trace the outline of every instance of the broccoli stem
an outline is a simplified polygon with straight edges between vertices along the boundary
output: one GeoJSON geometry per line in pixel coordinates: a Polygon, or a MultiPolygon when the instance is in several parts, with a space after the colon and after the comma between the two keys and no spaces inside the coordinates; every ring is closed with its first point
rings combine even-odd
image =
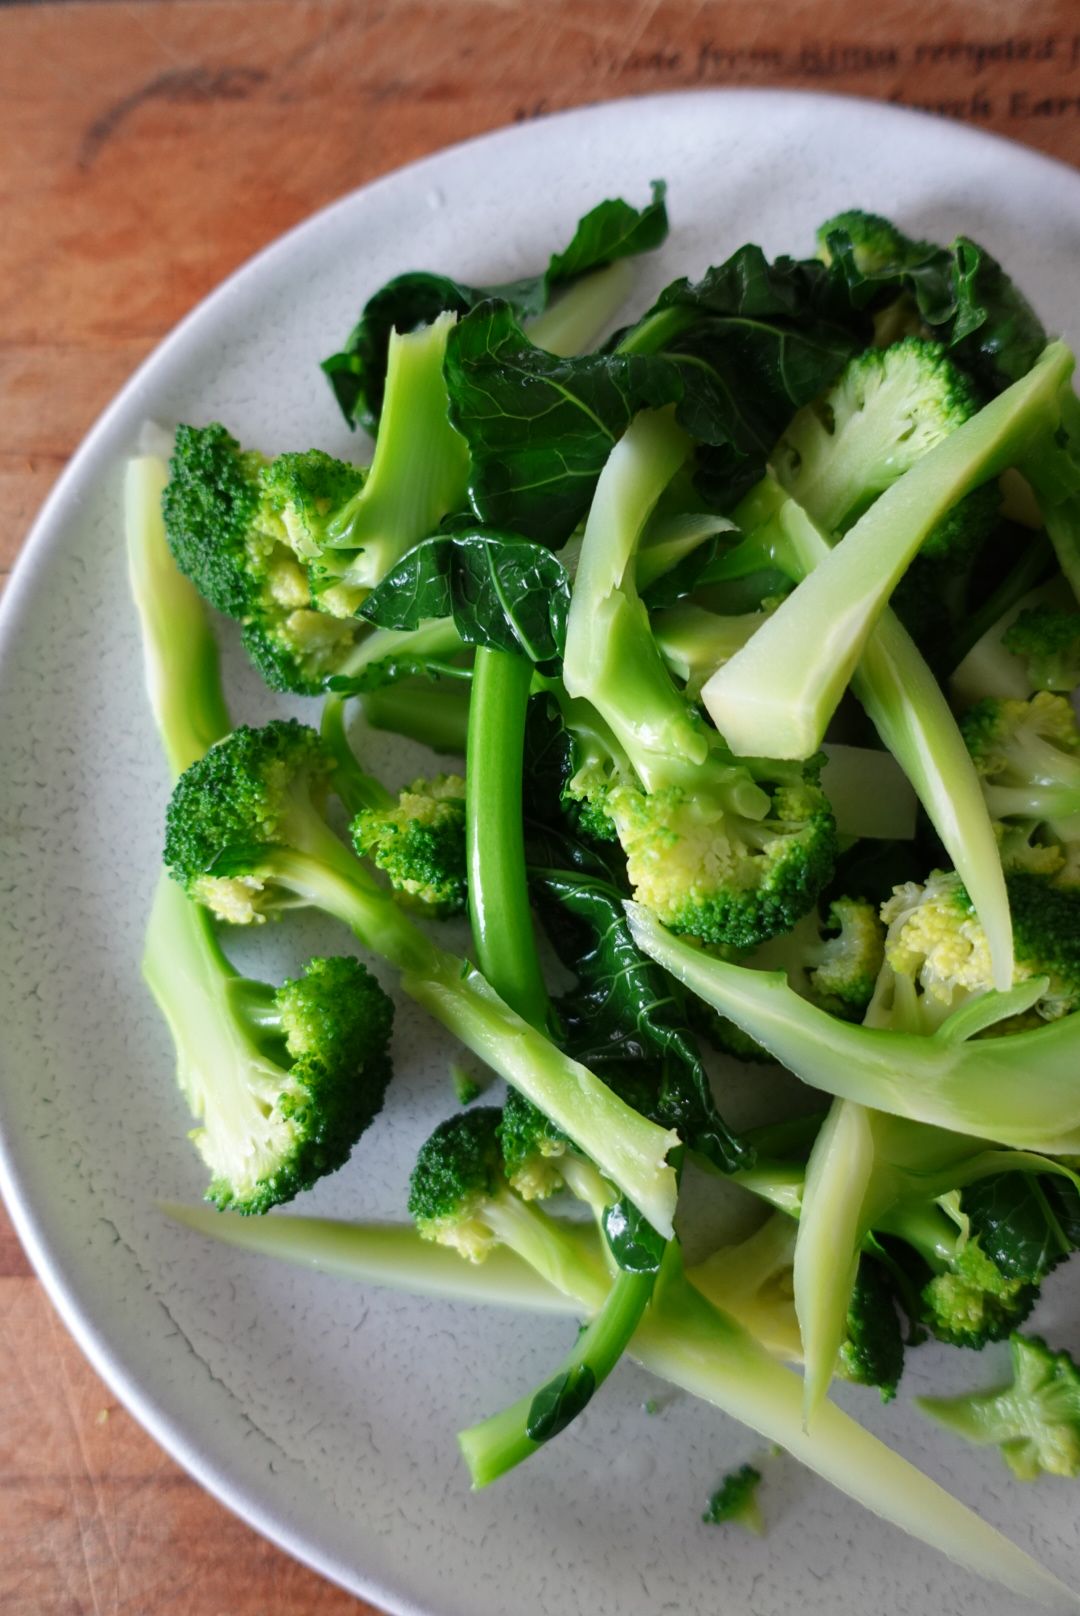
{"type": "MultiPolygon", "coordinates": [[[[675,1271],[662,1280],[655,1303],[643,1317],[632,1340],[631,1354],[642,1366],[755,1429],[858,1502],[981,1575],[1064,1611],[1077,1609],[1074,1596],[1027,1555],[832,1404],[825,1403],[812,1435],[802,1429],[799,1377],[775,1362],[748,1332],[705,1299],[675,1271]]],[[[166,1204],[165,1213],[197,1231],[232,1245],[347,1278],[443,1297],[575,1313],[595,1311],[601,1295],[588,1262],[564,1269],[561,1299],[512,1252],[495,1248],[482,1264],[467,1263],[456,1253],[421,1239],[413,1228],[342,1224],[320,1219],[277,1217],[257,1222],[226,1213],[166,1204]]],[[[585,1240],[594,1232],[583,1225],[573,1235],[585,1240]]]]}
{"type": "Polygon", "coordinates": [[[735,754],[800,759],[815,753],[870,634],[891,593],[930,532],[963,497],[1020,458],[1035,438],[1052,433],[1061,415],[1060,396],[1074,365],[1073,356],[1062,343],[1050,344],[1027,375],[1007,389],[925,455],[884,492],[735,657],[719,669],[703,690],[704,704],[735,754]]]}
{"type": "Polygon", "coordinates": [[[254,866],[244,865],[255,876],[274,881],[303,904],[322,909],[350,928],[362,943],[402,971],[401,988],[491,1068],[529,1098],[618,1186],[661,1234],[670,1237],[677,1190],[675,1173],[665,1158],[679,1143],[679,1135],[648,1121],[618,1097],[589,1070],[561,1052],[543,1033],[529,1026],[495,992],[484,976],[466,961],[434,945],[322,822],[316,819],[305,835],[305,851],[269,847],[254,866]]]}
{"type": "Polygon", "coordinates": [[[1035,1598],[1062,1610],[1076,1610],[1076,1597],[1014,1544],[829,1402],[824,1403],[811,1433],[803,1428],[801,1378],[775,1362],[745,1330],[708,1304],[687,1280],[672,1280],[660,1288],[633,1341],[632,1354],[647,1368],[728,1413],[778,1445],[867,1508],[984,1577],[994,1579],[1023,1596],[1035,1598]]]}
{"type": "MultiPolygon", "coordinates": [[[[886,607],[869,637],[852,677],[852,688],[882,740],[906,774],[969,893],[989,941],[996,986],[1003,990],[1011,985],[1013,969],[1011,916],[997,841],[979,778],[953,713],[939,685],[914,642],[890,608],[886,607]]],[[[780,489],[762,484],[739,509],[741,518],[756,525],[747,544],[771,558],[797,581],[813,574],[832,552],[829,542],[803,509],[791,501],[782,506],[780,489]]]]}
{"type": "Polygon", "coordinates": [[[166,541],[161,500],[170,475],[163,459],[144,455],[129,462],[125,480],[125,530],[130,586],[140,619],[146,684],[154,719],[174,779],[231,729],[220,682],[218,652],[200,595],[179,570],[166,541]]]}
{"type": "Polygon", "coordinates": [[[458,1440],[475,1489],[485,1487],[539,1450],[551,1438],[561,1433],[582,1410],[621,1358],[648,1305],[656,1275],[619,1272],[601,1309],[581,1334],[551,1381],[496,1415],[459,1433],[458,1440]]]}
{"type": "MultiPolygon", "coordinates": [[[[1080,1154],[1080,1100],[1074,1075],[1080,1052],[1080,1020],[1066,1016],[1037,1030],[983,1039],[967,1038],[976,1028],[961,1009],[933,1035],[904,1033],[844,1023],[795,994],[781,974],[748,969],[709,956],[666,931],[644,907],[630,903],[627,910],[634,939],[650,957],[761,1044],[801,1080],[825,1092],[892,1115],[1051,1156],[1080,1154]],[[1024,1072],[1024,1084],[1017,1086],[1016,1071],[1024,1072]]],[[[975,1012],[990,1006],[1012,1013],[1031,1003],[1030,983],[1008,994],[986,995],[973,1002],[975,1012]]]]}
{"type": "Polygon", "coordinates": [[[348,741],[345,723],[345,698],[332,693],[325,699],[320,726],[322,740],[335,762],[333,786],[350,816],[356,816],[363,808],[382,809],[389,808],[394,800],[381,783],[362,769],[348,741]]]}
{"type": "Polygon", "coordinates": [[[525,329],[530,341],[537,347],[560,356],[572,356],[588,350],[625,301],[633,284],[634,274],[627,260],[620,260],[580,278],[542,313],[526,323],[525,329]]]}
{"type": "Polygon", "coordinates": [[[443,365],[448,335],[457,317],[444,313],[429,325],[406,335],[393,332],[389,342],[384,401],[372,464],[363,488],[331,519],[327,529],[327,548],[358,552],[345,574],[348,583],[368,588],[378,583],[410,547],[437,530],[444,516],[465,503],[469,458],[465,440],[451,427],[443,365]]]}
{"type": "MultiPolygon", "coordinates": [[[[565,1315],[580,1312],[577,1302],[544,1280],[536,1269],[504,1245],[496,1245],[481,1263],[464,1262],[457,1252],[421,1237],[413,1225],[357,1224],[326,1219],[289,1216],[255,1219],[232,1213],[172,1203],[158,1203],[165,1215],[201,1234],[233,1246],[338,1277],[422,1295],[565,1315]]],[[[582,1241],[586,1263],[600,1261],[595,1234],[587,1224],[566,1231],[567,1237],[582,1241]]]]}
{"type": "Polygon", "coordinates": [[[460,688],[455,680],[454,685],[411,682],[391,685],[365,694],[361,699],[365,719],[372,728],[390,731],[427,746],[440,753],[463,755],[467,749],[470,697],[468,687],[460,688]]]}
{"type": "Polygon", "coordinates": [[[535,1104],[617,1185],[660,1233],[670,1239],[677,1189],[675,1172],[666,1162],[667,1153],[678,1145],[678,1135],[644,1119],[583,1066],[557,1049],[551,1041],[512,1012],[481,974],[456,958],[440,953],[437,963],[426,974],[408,970],[401,982],[404,989],[471,1050],[535,1104]]]}
{"type": "Polygon", "coordinates": [[[466,787],[466,846],[470,922],[479,968],[503,999],[532,1026],[544,1028],[550,1004],[537,952],[528,894],[524,848],[522,785],[524,733],[532,675],[532,663],[517,653],[479,647],[476,654],[469,714],[466,787]]]}

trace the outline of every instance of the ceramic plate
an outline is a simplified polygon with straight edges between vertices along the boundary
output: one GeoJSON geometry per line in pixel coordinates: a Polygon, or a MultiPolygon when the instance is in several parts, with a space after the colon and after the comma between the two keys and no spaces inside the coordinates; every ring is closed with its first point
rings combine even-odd
{"type": "MultiPolygon", "coordinates": [[[[843,207],[863,204],[930,238],[972,233],[1008,264],[1052,328],[1076,339],[1075,266],[1080,260],[1080,177],[1050,161],[982,134],[881,106],[798,95],[738,92],[664,97],[602,106],[503,131],[436,156],[348,197],[277,243],[204,302],[133,378],[75,456],[42,514],[3,603],[0,673],[2,1184],[22,1236],[59,1310],[100,1372],[157,1439],[213,1492],[260,1530],[350,1589],[409,1616],[634,1616],[638,1613],[743,1616],[906,1616],[925,1609],[1013,1616],[1018,1604],[910,1543],[783,1457],[770,1464],[764,1502],[771,1529],[763,1542],[701,1524],[701,1509],[721,1473],[761,1450],[755,1437],[685,1397],[664,1397],[651,1416],[641,1406],[658,1386],[626,1364],[569,1434],[501,1486],[472,1496],[453,1434],[514,1398],[563,1354],[566,1322],[372,1292],[223,1248],[165,1223],[155,1199],[197,1199],[204,1185],[172,1078],[169,1039],[138,977],[142,931],[157,870],[167,784],[142,690],[139,642],[125,584],[120,492],[123,462],[145,420],[225,420],[246,444],[356,452],[317,364],[347,334],[365,297],[389,275],[413,267],[441,268],[476,284],[509,279],[541,263],[594,201],[616,193],[642,203],[654,175],[668,179],[672,233],[664,250],[639,266],[638,306],[675,274],[699,272],[749,238],[772,252],[808,253],[815,223],[843,207]]],[[[1016,1485],[995,1455],[960,1451],[907,1407],[852,1389],[841,1399],[871,1426],[1072,1582],[1080,1582],[1076,1494],[1063,1484],[1016,1485]]],[[[395,1045],[398,1073],[385,1112],[345,1170],[305,1199],[303,1210],[339,1217],[401,1217],[410,1160],[437,1118],[453,1109],[443,1039],[405,1007],[395,1045]]],[[[341,948],[341,934],[291,922],[245,943],[262,969],[283,974],[317,948],[341,948]]],[[[998,1365],[928,1348],[912,1356],[904,1392],[962,1386],[998,1365]]],[[[234,714],[256,722],[282,710],[244,666],[227,634],[226,675],[234,714]]],[[[1080,1306],[1070,1279],[1050,1283],[1040,1321],[1062,1345],[1080,1346],[1080,1306]]],[[[381,738],[369,753],[387,778],[403,778],[415,758],[381,738]]],[[[756,1097],[733,1100],[737,1121],[756,1097]]]]}

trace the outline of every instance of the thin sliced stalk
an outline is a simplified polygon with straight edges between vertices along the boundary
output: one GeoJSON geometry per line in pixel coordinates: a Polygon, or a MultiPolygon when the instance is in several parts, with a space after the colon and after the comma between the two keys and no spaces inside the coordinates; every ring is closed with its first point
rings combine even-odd
{"type": "MultiPolygon", "coordinates": [[[[328,1219],[275,1215],[259,1218],[168,1202],[158,1204],[165,1215],[199,1233],[229,1245],[342,1278],[419,1295],[565,1315],[580,1313],[579,1304],[541,1277],[534,1268],[507,1247],[497,1244],[482,1263],[465,1262],[456,1252],[421,1237],[413,1225],[356,1224],[328,1219]]],[[[595,1248],[598,1243],[590,1225],[583,1225],[572,1236],[595,1248]]]]}
{"type": "Polygon", "coordinates": [[[965,495],[1015,462],[1036,437],[1053,431],[1060,416],[1060,393],[1074,366],[1073,356],[1062,343],[1049,345],[1032,370],[921,458],[880,497],[820,563],[781,604],[752,640],[705,685],[702,700],[735,754],[797,759],[814,755],[878,617],[926,536],[965,495]]]}
{"type": "Polygon", "coordinates": [[[680,1141],[676,1132],[659,1128],[628,1106],[587,1069],[558,1050],[544,1035],[529,1027],[503,1003],[480,973],[447,957],[437,972],[404,975],[401,986],[476,1054],[541,1109],[616,1184],[664,1237],[670,1239],[677,1191],[676,1175],[665,1159],[680,1141]]]}
{"type": "MultiPolygon", "coordinates": [[[[852,688],[885,744],[907,776],[970,895],[989,941],[995,985],[1002,991],[1011,985],[1013,970],[1012,921],[998,845],[978,775],[955,718],[938,683],[915,644],[891,609],[884,609],[852,677],[852,688]]],[[[790,501],[777,512],[777,491],[766,482],[745,503],[747,520],[761,519],[761,531],[746,542],[781,553],[786,571],[799,579],[818,570],[832,551],[829,542],[806,512],[790,501]]]]}
{"type": "Polygon", "coordinates": [[[870,1114],[856,1102],[834,1101],[814,1143],[807,1164],[793,1269],[795,1302],[805,1358],[803,1417],[808,1428],[826,1398],[844,1338],[861,1245],[865,1236],[864,1207],[876,1161],[870,1114]]]}
{"type": "Polygon", "coordinates": [[[667,1287],[644,1318],[632,1345],[632,1353],[645,1367],[726,1412],[780,1446],[860,1504],[976,1573],[1061,1612],[1080,1609],[1080,1600],[1056,1578],[967,1507],[827,1401],[809,1434],[803,1427],[801,1381],[795,1373],[774,1362],[746,1331],[707,1303],[689,1283],[667,1287]]]}
{"type": "Polygon", "coordinates": [[[622,1356],[648,1305],[656,1276],[621,1272],[615,1279],[603,1308],[583,1331],[549,1383],[489,1419],[459,1433],[458,1440],[475,1489],[485,1487],[536,1452],[581,1412],[622,1356]],[[542,1440],[532,1438],[539,1403],[553,1387],[574,1388],[573,1405],[542,1440]]]}
{"type": "Polygon", "coordinates": [[[345,699],[332,693],[324,702],[320,726],[321,739],[336,762],[332,785],[350,815],[357,815],[363,808],[381,809],[389,807],[393,801],[392,796],[381,783],[362,769],[348,741],[345,724],[345,699]]]}
{"type": "Polygon", "coordinates": [[[179,572],[166,541],[161,502],[169,474],[165,461],[149,454],[129,461],[125,479],[125,530],[130,586],[140,620],[146,684],[154,719],[174,778],[205,753],[211,744],[229,732],[231,725],[221,688],[218,653],[203,603],[193,585],[179,572]]]}
{"type": "MultiPolygon", "coordinates": [[[[949,1022],[931,1037],[845,1024],[795,994],[782,974],[757,971],[712,958],[668,932],[640,905],[626,904],[631,929],[639,948],[765,1047],[783,1065],[814,1088],[893,1115],[1050,1156],[1080,1154],[1080,1087],[1075,1078],[1080,1059],[1080,1017],[1066,1017],[1033,1031],[963,1042],[949,1036],[949,1022]]],[[[1015,992],[998,999],[1016,1009],[1015,992]]]]}
{"type": "Polygon", "coordinates": [[[539,315],[526,323],[525,329],[531,343],[547,352],[561,356],[572,356],[587,351],[609,324],[630,293],[634,279],[634,272],[627,260],[620,260],[581,278],[539,315]]]}
{"type": "Polygon", "coordinates": [[[466,793],[466,848],[470,921],[475,951],[480,969],[511,1008],[534,1026],[543,1028],[548,1014],[548,997],[538,957],[529,901],[524,850],[522,779],[525,724],[533,667],[521,654],[479,647],[476,654],[470,707],[466,793]]]}
{"type": "Polygon", "coordinates": [[[448,335],[457,317],[444,313],[429,325],[409,334],[391,333],[388,351],[384,401],[371,469],[361,490],[342,509],[328,526],[327,547],[358,552],[345,574],[349,583],[366,588],[376,585],[410,547],[437,530],[444,516],[464,504],[469,461],[465,440],[450,425],[443,363],[448,335]]]}

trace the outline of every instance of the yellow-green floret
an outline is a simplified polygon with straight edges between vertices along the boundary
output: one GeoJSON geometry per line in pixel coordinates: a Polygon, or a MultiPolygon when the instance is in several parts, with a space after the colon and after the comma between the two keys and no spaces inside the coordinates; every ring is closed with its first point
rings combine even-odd
{"type": "Polygon", "coordinates": [[[497,1241],[488,1217],[492,1200],[504,1186],[499,1131],[501,1111],[484,1106],[450,1118],[436,1129],[420,1150],[411,1178],[408,1211],[422,1237],[453,1248],[470,1261],[481,1262],[497,1241]]]}
{"type": "Polygon", "coordinates": [[[372,858],[377,867],[385,872],[396,892],[411,907],[444,917],[461,911],[466,904],[465,805],[465,782],[460,776],[452,774],[417,780],[400,793],[396,805],[388,808],[365,808],[352,820],[351,833],[358,853],[372,858]]]}
{"type": "Polygon", "coordinates": [[[1007,1276],[983,1251],[977,1240],[969,1239],[954,1259],[949,1270],[933,1277],[922,1289],[921,1298],[923,1307],[922,1320],[939,1340],[979,1350],[990,1341],[1003,1339],[1030,1313],[1037,1295],[1037,1286],[1025,1279],[1007,1276]]]}
{"type": "MultiPolygon", "coordinates": [[[[279,492],[271,495],[278,463],[241,447],[222,425],[216,423],[204,428],[179,426],[163,501],[166,535],[177,564],[209,603],[242,624],[242,638],[249,654],[271,688],[303,694],[317,693],[356,643],[360,625],[328,616],[312,593],[307,569],[294,552],[290,532],[291,508],[279,492]]],[[[333,478],[357,480],[357,470],[314,453],[308,456],[282,456],[281,461],[321,461],[336,469],[333,478]]]]}
{"type": "Polygon", "coordinates": [[[817,909],[802,918],[790,933],[767,943],[746,962],[758,969],[785,969],[792,986],[811,1002],[845,1020],[860,1021],[872,997],[883,961],[885,929],[873,904],[863,899],[841,897],[830,904],[823,917],[817,909]]]}
{"type": "Polygon", "coordinates": [[[964,738],[981,779],[988,809],[997,827],[1005,868],[1049,876],[1060,886],[1080,887],[1080,729],[1068,699],[1042,690],[1026,701],[990,698],[975,705],[962,722],[964,738]]]}
{"type": "Polygon", "coordinates": [[[1001,638],[1007,651],[1026,662],[1032,688],[1056,692],[1070,692],[1080,684],[1080,611],[1059,610],[1049,606],[1037,606],[1023,609],[1001,638]]]}
{"type": "MultiPolygon", "coordinates": [[[[986,935],[958,874],[934,870],[924,884],[910,882],[896,888],[880,911],[886,927],[885,960],[866,1018],[867,1025],[930,1033],[969,999],[989,991],[994,983],[986,935]]],[[[1036,977],[1047,977],[1048,983],[1025,1025],[1056,1019],[1080,1006],[1080,898],[1027,873],[1012,873],[1006,878],[1014,933],[1014,985],[1036,977]]],[[[1009,1018],[994,1027],[995,1033],[1021,1029],[1009,1018]]]]}
{"type": "Polygon", "coordinates": [[[604,788],[598,803],[613,823],[624,851],[634,896],[674,931],[688,933],[709,942],[749,948],[791,928],[809,910],[831,874],[836,852],[835,824],[828,801],[817,782],[818,761],[802,765],[755,763],[733,771],[730,787],[718,791],[706,782],[698,793],[678,785],[650,793],[624,782],[604,788]]]}
{"type": "Polygon", "coordinates": [[[243,725],[213,747],[180,777],[167,810],[164,858],[168,870],[189,895],[232,923],[259,923],[275,910],[276,900],[257,873],[258,851],[282,845],[303,848],[314,838],[320,846],[330,834],[320,818],[334,768],[315,731],[293,720],[277,720],[258,730],[243,725]],[[223,872],[214,868],[236,851],[251,868],[223,872]]]}
{"type": "Polygon", "coordinates": [[[563,1186],[562,1162],[571,1146],[567,1136],[552,1123],[541,1110],[512,1089],[507,1096],[499,1129],[499,1137],[505,1174],[513,1189],[526,1201],[547,1198],[563,1186]]]}

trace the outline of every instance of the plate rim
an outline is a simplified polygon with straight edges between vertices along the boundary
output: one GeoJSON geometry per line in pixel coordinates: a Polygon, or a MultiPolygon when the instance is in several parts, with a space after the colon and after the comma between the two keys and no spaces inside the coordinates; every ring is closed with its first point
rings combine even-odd
{"type": "MultiPolygon", "coordinates": [[[[997,146],[1074,188],[1080,214],[1080,171],[1067,162],[993,130],[977,128],[899,103],[803,88],[719,86],[692,87],[624,96],[562,109],[538,118],[499,125],[424,154],[332,199],[259,248],[194,304],[139,363],[88,428],[32,520],[0,600],[0,676],[15,646],[24,600],[39,572],[61,548],[72,494],[99,463],[99,447],[146,379],[183,347],[191,330],[259,273],[263,265],[365,198],[397,185],[406,176],[416,180],[474,147],[512,146],[540,127],[617,116],[628,108],[661,110],[676,103],[745,100],[764,106],[773,103],[837,106],[859,111],[872,121],[945,124],[947,140],[975,147],[997,146]]],[[[309,1542],[308,1536],[201,1448],[198,1439],[187,1435],[181,1416],[167,1411],[160,1395],[146,1389],[129,1370],[104,1328],[87,1313],[39,1224],[4,1128],[0,1125],[0,1194],[31,1266],[67,1330],[100,1378],[157,1445],[209,1494],[274,1546],[352,1595],[374,1602],[392,1616],[437,1616],[436,1612],[354,1565],[339,1564],[333,1552],[309,1542]]],[[[230,1387],[228,1397],[241,1406],[230,1387]]]]}

